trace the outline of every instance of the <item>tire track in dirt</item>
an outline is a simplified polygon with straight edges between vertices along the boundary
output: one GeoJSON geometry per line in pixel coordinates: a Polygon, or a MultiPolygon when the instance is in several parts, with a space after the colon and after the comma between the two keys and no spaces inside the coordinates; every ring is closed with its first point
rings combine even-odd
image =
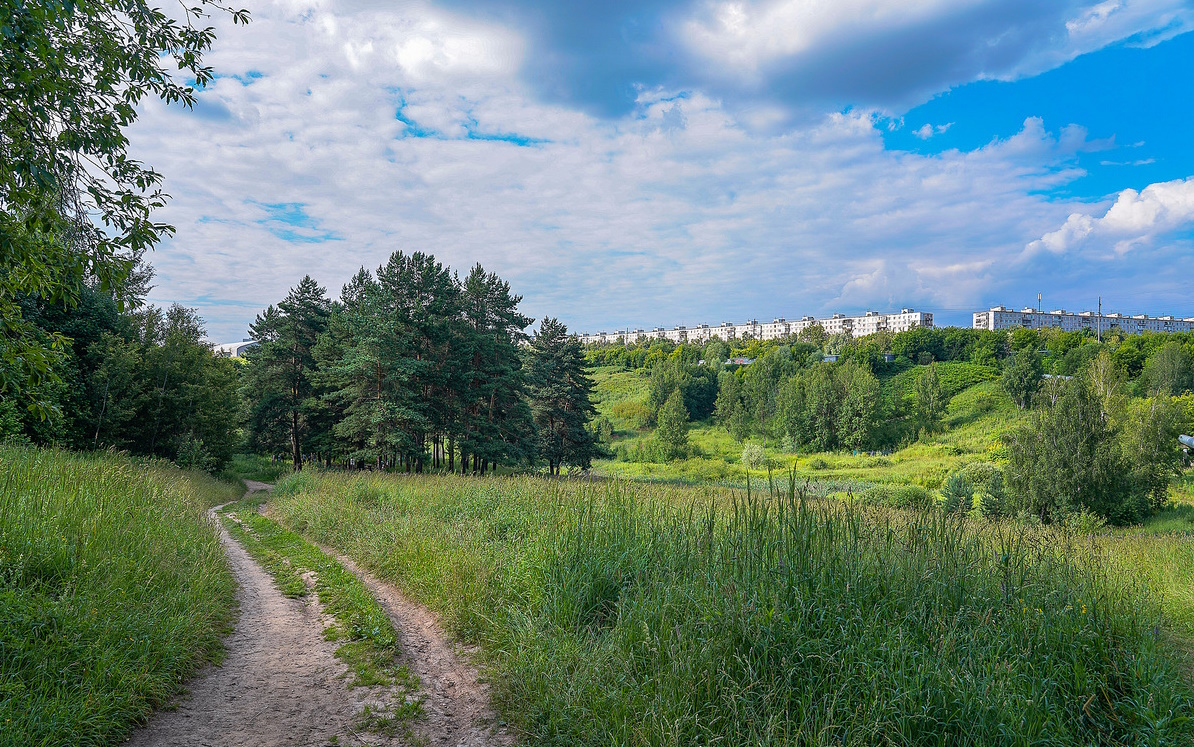
{"type": "Polygon", "coordinates": [[[468,652],[458,651],[445,635],[436,615],[425,607],[412,601],[394,586],[377,578],[346,556],[329,547],[320,545],[321,549],[357,576],[386,611],[398,632],[404,663],[420,678],[425,716],[412,725],[414,732],[434,746],[469,747],[509,747],[518,743],[507,725],[498,718],[490,703],[488,684],[481,681],[478,670],[467,661],[468,652]]]}
{"type": "MultiPolygon", "coordinates": [[[[222,506],[208,512],[220,529],[220,537],[238,586],[239,620],[226,642],[226,657],[221,667],[209,666],[188,684],[188,690],[170,710],[158,712],[126,742],[126,747],[246,747],[405,744],[400,738],[357,730],[364,707],[385,705],[373,688],[348,688],[345,665],[335,658],[336,643],[324,640],[323,631],[328,623],[315,599],[291,599],[280,594],[272,579],[223,528],[215,514],[222,506]]],[[[396,588],[376,578],[330,548],[322,549],[358,576],[391,617],[399,636],[404,663],[420,678],[425,715],[410,725],[416,737],[427,745],[461,747],[507,747],[517,743],[505,725],[499,722],[489,703],[488,690],[476,671],[448,642],[433,613],[407,599],[396,588]]],[[[272,488],[269,484],[245,481],[250,493],[272,488]]]]}
{"type": "MultiPolygon", "coordinates": [[[[125,744],[130,747],[262,747],[276,745],[399,744],[380,735],[357,732],[356,725],[365,704],[376,705],[378,699],[365,688],[348,689],[345,665],[335,658],[336,643],[323,640],[325,620],[316,601],[285,598],[268,575],[221,526],[220,537],[238,585],[239,618],[233,632],[226,640],[226,657],[221,667],[209,666],[188,684],[188,692],[177,701],[175,710],[159,712],[125,744]]],[[[250,493],[269,488],[266,484],[246,481],[250,493]]],[[[210,516],[219,524],[213,508],[210,516]]]]}

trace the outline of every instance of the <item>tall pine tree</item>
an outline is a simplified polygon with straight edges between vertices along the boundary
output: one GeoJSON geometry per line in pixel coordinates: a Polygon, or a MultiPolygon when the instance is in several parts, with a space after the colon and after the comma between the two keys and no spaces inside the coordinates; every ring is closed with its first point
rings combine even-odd
{"type": "Polygon", "coordinates": [[[586,371],[581,346],[575,335],[569,337],[565,324],[547,316],[543,321],[530,346],[527,363],[528,391],[535,424],[538,429],[539,455],[547,460],[551,474],[558,475],[563,464],[587,469],[598,452],[597,444],[586,425],[596,411],[591,401],[593,383],[586,371]]]}

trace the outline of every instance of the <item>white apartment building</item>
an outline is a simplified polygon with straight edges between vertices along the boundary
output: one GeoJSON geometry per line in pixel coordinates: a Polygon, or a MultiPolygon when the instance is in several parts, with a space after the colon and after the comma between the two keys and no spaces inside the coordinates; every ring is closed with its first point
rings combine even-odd
{"type": "Polygon", "coordinates": [[[743,339],[772,340],[798,333],[817,323],[830,335],[846,332],[859,337],[885,330],[896,333],[917,327],[933,327],[933,313],[904,308],[898,313],[886,314],[871,310],[860,316],[835,314],[827,318],[804,316],[799,320],[790,322],[783,318],[776,318],[766,323],[752,320],[739,324],[724,322],[716,326],[701,323],[692,327],[681,325],[668,329],[657,327],[648,332],[641,329],[627,330],[611,333],[579,334],[581,343],[590,344],[616,343],[625,340],[632,343],[642,339],[665,339],[678,343],[703,343],[713,338],[725,340],[743,339]]]}
{"type": "Polygon", "coordinates": [[[1034,329],[1055,328],[1064,331],[1089,331],[1097,335],[1115,328],[1126,334],[1139,334],[1145,332],[1188,332],[1194,329],[1194,318],[1177,318],[1172,315],[1153,317],[1144,314],[1128,315],[1117,313],[1099,314],[1089,311],[1074,313],[1063,309],[1041,312],[1029,307],[1014,311],[1003,306],[997,306],[973,314],[973,329],[1004,330],[1017,328],[1034,329]]]}

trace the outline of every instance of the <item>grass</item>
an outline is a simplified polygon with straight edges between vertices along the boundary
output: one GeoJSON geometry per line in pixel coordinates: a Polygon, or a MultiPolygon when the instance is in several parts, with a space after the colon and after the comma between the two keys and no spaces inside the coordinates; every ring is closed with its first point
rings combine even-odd
{"type": "Polygon", "coordinates": [[[280,477],[293,471],[291,461],[276,461],[270,458],[255,454],[238,453],[234,455],[222,474],[226,479],[237,480],[252,480],[267,483],[273,483],[280,477]]]}
{"type": "Polygon", "coordinates": [[[349,685],[355,687],[397,687],[404,697],[402,706],[388,713],[371,712],[366,716],[369,725],[376,730],[381,724],[391,731],[396,723],[405,723],[421,714],[421,699],[415,698],[419,681],[405,665],[397,664],[400,651],[396,632],[388,616],[359,579],[334,559],[296,534],[284,529],[271,519],[258,513],[261,499],[254,497],[226,507],[221,513],[226,528],[273,577],[278,587],[287,597],[306,597],[313,588],[323,609],[335,622],[325,630],[325,639],[342,642],[335,655],[347,665],[350,674],[349,685]],[[310,588],[303,577],[313,578],[310,588]]]}
{"type": "MultiPolygon", "coordinates": [[[[858,492],[876,484],[908,484],[937,489],[949,474],[971,461],[996,459],[1000,454],[1000,435],[1016,424],[1022,416],[996,381],[982,380],[990,374],[986,367],[967,364],[939,364],[956,387],[972,378],[980,380],[952,397],[945,417],[943,431],[881,457],[847,451],[808,454],[785,451],[772,440],[767,443],[769,465],[750,471],[751,479],[766,480],[768,472],[793,470],[803,479],[826,487],[824,492],[858,492]]],[[[626,462],[600,459],[594,464],[599,474],[615,477],[694,483],[703,482],[742,486],[748,473],[740,462],[742,445],[733,440],[726,430],[709,421],[691,423],[689,441],[701,456],[670,462],[626,462]]],[[[606,383],[633,376],[636,372],[607,372],[599,389],[606,383]]],[[[621,433],[621,442],[632,444],[647,435],[621,433]]],[[[598,409],[603,414],[606,401],[598,400],[598,409]]],[[[749,439],[756,444],[761,442],[757,436],[749,439]]],[[[915,371],[897,375],[894,381],[915,371]]],[[[631,390],[625,385],[616,388],[631,390]]]]}
{"type": "Polygon", "coordinates": [[[108,454],[81,455],[0,445],[0,665],[0,745],[102,745],[118,743],[141,721],[179,692],[182,681],[205,663],[220,660],[223,636],[231,629],[236,588],[206,509],[240,496],[240,487],[158,462],[138,462],[108,454]]]}
{"type": "Polygon", "coordinates": [[[498,705],[530,743],[553,745],[805,744],[810,745],[938,744],[987,745],[1190,744],[1194,737],[1194,690],[1182,679],[1178,621],[1164,612],[1158,590],[1178,581],[1142,579],[1119,554],[1125,538],[1066,535],[1055,531],[803,499],[793,485],[767,494],[606,481],[569,482],[528,478],[307,475],[280,482],[272,506],[281,523],[348,553],[437,611],[458,635],[480,644],[492,664],[498,705]]]}

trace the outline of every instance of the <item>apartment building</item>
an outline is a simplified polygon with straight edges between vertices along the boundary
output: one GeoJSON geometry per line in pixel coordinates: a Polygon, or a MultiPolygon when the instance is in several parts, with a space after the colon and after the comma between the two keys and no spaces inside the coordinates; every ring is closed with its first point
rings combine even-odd
{"type": "Polygon", "coordinates": [[[1014,311],[1004,306],[995,306],[987,310],[974,313],[972,326],[976,329],[1005,330],[1018,328],[1033,329],[1055,328],[1064,331],[1089,331],[1095,334],[1117,329],[1126,334],[1139,334],[1145,332],[1188,332],[1194,329],[1194,317],[1178,318],[1171,315],[1152,317],[1145,314],[1129,315],[1118,313],[1099,314],[1091,311],[1071,312],[1061,309],[1046,312],[1027,307],[1014,311]]]}
{"type": "Polygon", "coordinates": [[[632,343],[642,339],[666,339],[673,342],[702,344],[713,338],[725,340],[773,340],[799,333],[810,326],[818,323],[828,334],[849,333],[858,338],[884,330],[896,333],[917,327],[933,327],[933,313],[904,308],[898,313],[886,314],[871,310],[860,316],[849,316],[839,313],[826,318],[804,316],[796,321],[789,321],[785,318],[775,318],[770,322],[762,323],[755,319],[739,324],[724,322],[716,326],[701,324],[693,326],[679,325],[669,329],[657,327],[648,332],[641,329],[578,335],[582,343],[589,344],[615,343],[625,339],[632,343]]]}

